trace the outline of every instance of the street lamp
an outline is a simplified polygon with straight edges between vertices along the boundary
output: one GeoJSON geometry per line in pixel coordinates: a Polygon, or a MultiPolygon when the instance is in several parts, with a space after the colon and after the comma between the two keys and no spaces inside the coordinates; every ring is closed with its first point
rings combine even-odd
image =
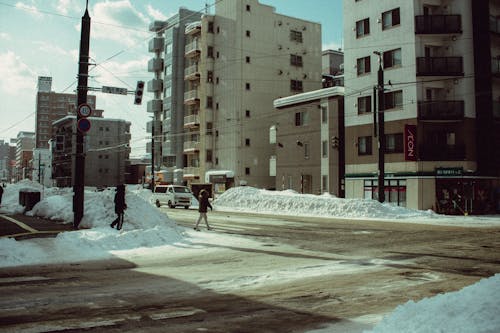
{"type": "Polygon", "coordinates": [[[385,201],[385,148],[386,142],[385,138],[384,113],[385,107],[384,84],[384,75],[382,63],[383,60],[381,52],[377,51],[372,52],[378,56],[379,60],[378,79],[377,87],[376,88],[378,92],[378,158],[378,201],[382,203],[385,201]]]}

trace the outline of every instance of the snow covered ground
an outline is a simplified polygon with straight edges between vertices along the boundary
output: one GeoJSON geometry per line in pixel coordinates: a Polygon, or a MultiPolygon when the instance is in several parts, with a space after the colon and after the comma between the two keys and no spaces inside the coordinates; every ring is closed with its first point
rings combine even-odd
{"type": "MultiPolygon", "coordinates": [[[[174,250],[177,255],[199,246],[193,244],[206,243],[220,244],[234,242],[236,238],[214,233],[197,233],[178,226],[173,220],[150,204],[151,192],[131,184],[127,189],[126,197],[127,205],[123,230],[119,232],[108,227],[115,217],[113,200],[114,188],[99,192],[88,188],[85,193],[85,211],[81,230],[61,233],[55,239],[38,239],[19,241],[7,238],[0,238],[0,267],[7,267],[43,263],[55,263],[107,258],[117,255],[126,256],[141,255],[150,251],[174,250]]],[[[242,211],[280,215],[297,215],[315,217],[330,217],[411,223],[421,223],[478,227],[500,226],[500,216],[445,216],[436,214],[431,211],[417,211],[369,200],[355,199],[342,199],[327,195],[303,195],[290,191],[269,191],[246,187],[239,187],[228,190],[213,203],[215,210],[230,211],[242,211]]],[[[411,301],[396,308],[393,313],[384,318],[371,332],[375,333],[410,332],[500,332],[500,273],[488,279],[484,279],[459,291],[424,299],[416,303],[411,301]]],[[[19,191],[42,191],[42,200],[27,214],[42,217],[62,223],[73,223],[72,203],[73,189],[43,188],[37,183],[25,181],[8,185],[4,192],[0,214],[22,213],[24,208],[18,204],[19,191]]],[[[319,333],[333,332],[333,326],[310,332],[319,333]]],[[[251,240],[240,239],[247,242],[251,240]]]]}

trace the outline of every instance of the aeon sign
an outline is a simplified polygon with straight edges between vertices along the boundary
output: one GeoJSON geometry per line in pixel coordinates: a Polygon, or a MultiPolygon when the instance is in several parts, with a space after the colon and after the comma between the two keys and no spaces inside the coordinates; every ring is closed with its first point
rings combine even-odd
{"type": "Polygon", "coordinates": [[[404,150],[405,160],[408,161],[416,161],[416,146],[417,142],[416,133],[416,125],[405,125],[404,136],[404,150]]]}

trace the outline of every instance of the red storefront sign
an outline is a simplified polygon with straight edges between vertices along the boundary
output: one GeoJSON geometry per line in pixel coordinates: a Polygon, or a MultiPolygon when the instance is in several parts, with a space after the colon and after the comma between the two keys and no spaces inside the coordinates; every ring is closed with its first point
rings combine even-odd
{"type": "Polygon", "coordinates": [[[405,126],[404,133],[404,150],[405,160],[408,161],[416,161],[416,146],[417,142],[416,133],[416,125],[410,125],[406,124],[405,126]]]}

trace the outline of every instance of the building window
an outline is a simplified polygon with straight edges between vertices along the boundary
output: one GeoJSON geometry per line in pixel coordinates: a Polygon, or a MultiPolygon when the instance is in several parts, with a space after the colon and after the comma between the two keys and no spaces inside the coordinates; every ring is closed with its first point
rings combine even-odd
{"type": "Polygon", "coordinates": [[[322,143],[322,156],[323,158],[327,158],[328,156],[328,142],[327,140],[323,140],[322,143]]]}
{"type": "Polygon", "coordinates": [[[213,131],[213,123],[211,122],[207,122],[206,125],[206,135],[212,135],[213,131]]]}
{"type": "Polygon", "coordinates": [[[218,59],[220,56],[220,54],[218,50],[216,53],[216,58],[218,59]]]}
{"type": "Polygon", "coordinates": [[[302,92],[303,90],[303,86],[302,81],[298,80],[291,80],[291,87],[290,87],[292,91],[297,91],[302,92]]]}
{"type": "Polygon", "coordinates": [[[251,6],[250,5],[246,5],[246,11],[250,12],[251,10],[251,6]]]}
{"type": "Polygon", "coordinates": [[[302,34],[302,32],[294,30],[291,30],[290,33],[290,40],[293,41],[300,43],[304,42],[303,41],[302,34]]]}
{"type": "Polygon", "coordinates": [[[391,92],[385,94],[385,110],[396,108],[401,108],[403,105],[403,94],[401,90],[397,91],[391,92]]]}
{"type": "Polygon", "coordinates": [[[246,110],[245,113],[246,118],[250,118],[250,110],[246,110]]]}
{"type": "Polygon", "coordinates": [[[217,26],[216,31],[217,34],[220,34],[220,28],[221,27],[217,26]]]}
{"type": "Polygon", "coordinates": [[[248,56],[246,56],[246,63],[250,63],[250,57],[248,56]]]}
{"type": "Polygon", "coordinates": [[[364,74],[369,73],[371,72],[370,57],[368,56],[366,57],[365,57],[357,59],[357,74],[358,76],[364,74]]]}
{"type": "Polygon", "coordinates": [[[172,47],[173,47],[171,43],[170,43],[166,45],[165,53],[167,54],[171,54],[172,52],[172,47]]]}
{"type": "Polygon", "coordinates": [[[165,71],[165,76],[170,76],[172,73],[172,67],[169,63],[167,66],[166,64],[165,71]]]}
{"type": "Polygon", "coordinates": [[[247,138],[245,140],[245,146],[248,146],[246,147],[250,146],[250,140],[251,139],[247,138]]]}
{"type": "Polygon", "coordinates": [[[385,69],[402,65],[401,52],[401,48],[393,50],[384,52],[383,55],[383,63],[384,69],[385,69]]]}
{"type": "Polygon", "coordinates": [[[383,13],[382,16],[382,29],[384,30],[400,24],[400,12],[399,8],[397,8],[383,13]]]}
{"type": "Polygon", "coordinates": [[[328,119],[328,115],[327,108],[323,106],[322,108],[321,106],[321,115],[322,123],[325,124],[327,123],[328,119]]]}
{"type": "Polygon", "coordinates": [[[303,111],[301,112],[296,112],[295,115],[295,126],[303,126],[307,125],[309,121],[309,117],[307,112],[303,111]]]}
{"type": "Polygon", "coordinates": [[[371,155],[372,153],[372,137],[370,136],[366,136],[364,137],[358,137],[358,155],[371,155]]]}
{"type": "Polygon", "coordinates": [[[402,133],[398,133],[396,134],[388,134],[386,135],[386,139],[385,152],[388,153],[403,153],[403,135],[402,133]]]}
{"type": "Polygon", "coordinates": [[[216,110],[219,110],[219,104],[217,101],[216,106],[216,110]]]}
{"type": "MultiPolygon", "coordinates": [[[[393,204],[397,204],[399,206],[406,207],[406,180],[402,179],[393,179],[389,180],[384,180],[384,192],[386,201],[393,204]]],[[[378,200],[378,180],[364,180],[364,198],[369,199],[378,200]]]]}
{"type": "Polygon", "coordinates": [[[301,67],[303,66],[303,62],[302,57],[303,56],[297,55],[292,54],[291,56],[290,54],[290,64],[293,66],[301,67]]]}
{"type": "Polygon", "coordinates": [[[369,35],[370,31],[369,24],[369,18],[367,18],[356,22],[356,37],[358,38],[367,35],[369,35]]]}
{"type": "Polygon", "coordinates": [[[214,58],[214,50],[213,46],[208,46],[207,49],[207,58],[214,58]]]}
{"type": "Polygon", "coordinates": [[[358,114],[360,114],[371,113],[372,112],[371,108],[372,106],[371,100],[371,96],[365,96],[363,97],[359,97],[358,100],[358,114]]]}
{"type": "Polygon", "coordinates": [[[212,162],[213,158],[213,151],[209,149],[207,149],[206,152],[206,162],[212,162]]]}
{"type": "Polygon", "coordinates": [[[245,89],[248,90],[250,90],[250,83],[246,83],[245,85],[245,89]]]}
{"type": "Polygon", "coordinates": [[[250,30],[246,30],[246,37],[250,37],[251,35],[251,34],[250,30]]]}
{"type": "Polygon", "coordinates": [[[208,24],[207,29],[208,33],[213,33],[214,31],[214,23],[212,22],[208,22],[208,24]]]}
{"type": "Polygon", "coordinates": [[[250,175],[250,169],[251,168],[247,167],[245,169],[245,175],[250,175]]]}
{"type": "Polygon", "coordinates": [[[309,159],[310,155],[309,157],[309,143],[305,143],[303,144],[304,148],[304,159],[309,159]]]}
{"type": "Polygon", "coordinates": [[[207,71],[207,81],[208,83],[212,83],[213,81],[213,71],[207,71]]]}
{"type": "Polygon", "coordinates": [[[219,84],[219,77],[216,77],[216,84],[219,84]]]}
{"type": "Polygon", "coordinates": [[[207,96],[206,104],[206,108],[208,109],[212,109],[213,107],[213,97],[211,96],[207,96]]]}
{"type": "Polygon", "coordinates": [[[328,192],[328,176],[326,175],[322,175],[322,193],[324,193],[328,192]]]}

